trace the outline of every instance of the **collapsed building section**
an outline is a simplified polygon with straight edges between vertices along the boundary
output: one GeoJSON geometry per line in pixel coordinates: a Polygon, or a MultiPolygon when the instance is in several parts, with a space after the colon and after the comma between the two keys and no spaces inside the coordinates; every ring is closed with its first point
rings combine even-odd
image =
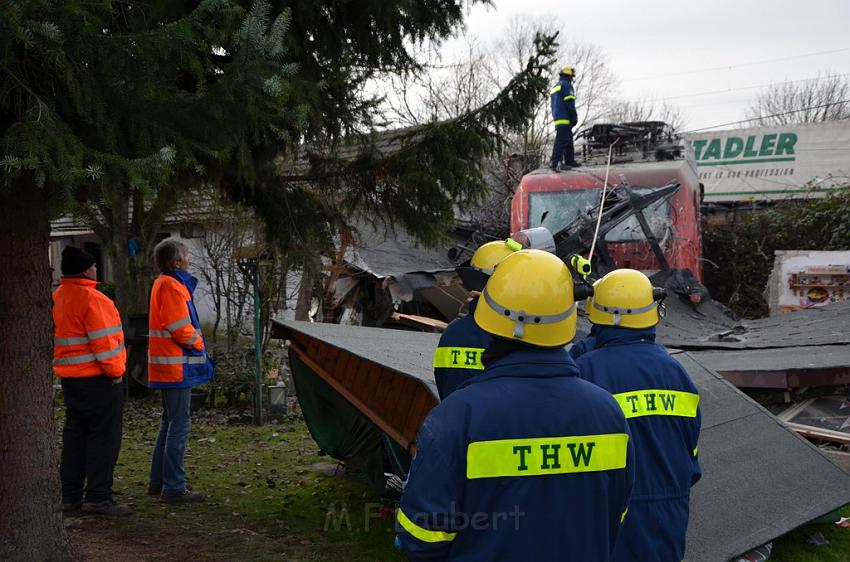
{"type": "Polygon", "coordinates": [[[343,232],[338,243],[339,249],[332,263],[326,266],[327,274],[324,283],[324,319],[350,325],[385,326],[399,326],[436,331],[444,328],[446,322],[456,317],[465,301],[466,292],[461,286],[446,251],[422,246],[400,228],[390,233],[364,223],[343,232]]]}
{"type": "MultiPolygon", "coordinates": [[[[704,477],[693,489],[687,560],[704,561],[725,560],[758,546],[850,502],[850,477],[808,442],[705,365],[694,353],[674,351],[700,390],[703,426],[700,442],[700,456],[704,477]]],[[[289,340],[293,377],[308,427],[323,451],[367,473],[379,489],[386,471],[403,478],[415,447],[416,431],[429,410],[438,403],[431,363],[438,338],[437,334],[300,322],[283,322],[274,324],[273,336],[289,340]]]]}
{"type": "MultiPolygon", "coordinates": [[[[722,305],[711,299],[702,283],[700,208],[703,193],[693,161],[654,124],[630,124],[626,127],[593,130],[600,147],[609,146],[613,138],[633,136],[629,146],[614,151],[610,169],[592,166],[564,172],[540,170],[525,175],[512,199],[511,231],[543,226],[550,229],[554,253],[567,262],[594,247],[593,273],[599,274],[618,267],[633,267],[652,275],[653,282],[669,289],[656,338],[683,364],[700,390],[703,421],[699,455],[705,476],[693,490],[687,560],[728,560],[850,502],[850,476],[803,436],[840,443],[850,443],[850,402],[838,397],[814,397],[775,416],[738,389],[781,391],[788,402],[792,392],[811,387],[850,385],[850,331],[846,322],[850,301],[842,301],[845,277],[830,271],[838,295],[829,305],[759,320],[741,321],[722,305]],[[599,198],[604,185],[608,199],[599,198]]],[[[278,322],[272,336],[289,340],[292,375],[308,427],[322,450],[362,472],[382,494],[389,472],[403,480],[415,448],[417,429],[438,400],[432,370],[432,356],[439,335],[328,324],[278,322]]],[[[361,229],[366,235],[340,251],[328,282],[335,305],[350,310],[360,306],[352,296],[365,280],[390,296],[381,315],[355,324],[392,325],[435,332],[460,312],[465,296],[452,267],[461,265],[484,239],[456,245],[446,260],[441,253],[419,248],[411,242],[361,229]]],[[[589,332],[590,323],[580,314],[577,330],[579,339],[589,332]]],[[[795,291],[812,280],[799,278],[795,291]]]]}

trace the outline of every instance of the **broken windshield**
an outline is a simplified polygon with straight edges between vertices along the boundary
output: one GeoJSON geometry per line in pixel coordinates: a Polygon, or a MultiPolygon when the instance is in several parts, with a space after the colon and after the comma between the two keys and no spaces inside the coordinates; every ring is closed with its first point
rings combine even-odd
{"type": "MultiPolygon", "coordinates": [[[[533,192],[529,194],[529,228],[544,226],[554,233],[573,223],[579,217],[590,218],[598,204],[601,191],[597,189],[584,189],[586,190],[551,192],[533,192]]],[[[644,215],[655,236],[662,241],[665,237],[669,226],[672,222],[669,213],[669,205],[667,200],[661,200],[644,209],[644,215]]],[[[606,234],[605,240],[610,243],[643,241],[645,238],[635,217],[631,216],[606,234]]],[[[635,194],[644,195],[659,188],[633,188],[635,194]]]]}

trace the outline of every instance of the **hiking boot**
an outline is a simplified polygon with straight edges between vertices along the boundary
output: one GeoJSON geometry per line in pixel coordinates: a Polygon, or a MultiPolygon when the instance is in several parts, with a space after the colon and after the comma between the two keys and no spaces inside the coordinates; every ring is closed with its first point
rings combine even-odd
{"type": "Polygon", "coordinates": [[[62,513],[74,512],[80,510],[83,502],[80,499],[75,501],[63,501],[62,506],[62,513]]]}
{"type": "Polygon", "coordinates": [[[171,504],[186,503],[199,503],[205,501],[206,496],[204,494],[197,492],[193,492],[186,488],[182,493],[172,494],[167,494],[163,493],[160,497],[162,502],[171,504]]]}
{"type": "Polygon", "coordinates": [[[124,516],[131,515],[132,511],[127,505],[119,504],[112,500],[105,500],[100,502],[89,502],[87,501],[82,504],[82,511],[85,513],[112,516],[124,516]]]}

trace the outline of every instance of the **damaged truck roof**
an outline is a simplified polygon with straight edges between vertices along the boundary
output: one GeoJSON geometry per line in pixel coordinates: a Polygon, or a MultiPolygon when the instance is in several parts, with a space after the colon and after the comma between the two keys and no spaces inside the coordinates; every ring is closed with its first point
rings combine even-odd
{"type": "MultiPolygon", "coordinates": [[[[850,477],[816,448],[706,366],[696,355],[685,351],[675,352],[700,390],[703,426],[700,442],[700,457],[705,475],[692,491],[687,560],[712,562],[726,560],[769,541],[850,501],[850,477]]],[[[323,379],[401,446],[411,451],[418,425],[437,400],[431,366],[432,353],[439,336],[435,334],[288,321],[275,323],[272,336],[292,340],[291,352],[308,364],[315,375],[323,379]]]]}

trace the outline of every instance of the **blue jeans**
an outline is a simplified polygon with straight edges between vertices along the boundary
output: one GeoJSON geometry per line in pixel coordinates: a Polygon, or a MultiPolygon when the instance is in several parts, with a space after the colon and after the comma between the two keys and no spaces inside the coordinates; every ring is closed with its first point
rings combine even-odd
{"type": "Polygon", "coordinates": [[[153,453],[150,475],[150,483],[155,484],[162,483],[162,491],[163,495],[180,494],[186,489],[186,483],[184,467],[184,458],[186,446],[191,428],[190,407],[191,388],[165,388],[161,389],[162,415],[153,453]]]}

